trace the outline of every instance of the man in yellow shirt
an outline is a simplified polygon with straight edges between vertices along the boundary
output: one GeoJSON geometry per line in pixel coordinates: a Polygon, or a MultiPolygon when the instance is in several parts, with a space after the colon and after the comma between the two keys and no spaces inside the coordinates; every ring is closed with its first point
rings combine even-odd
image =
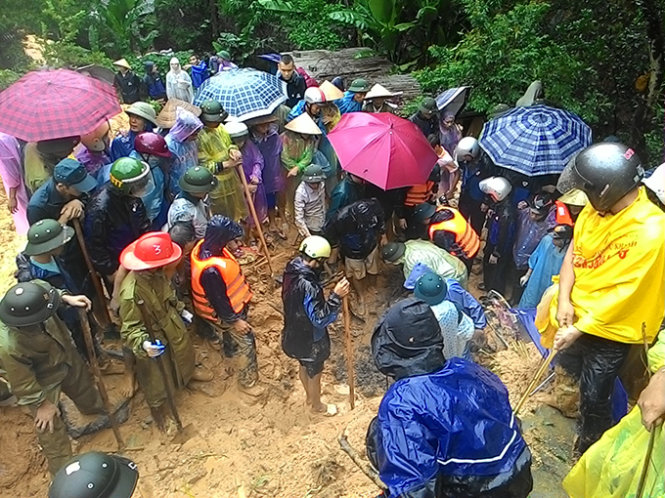
{"type": "Polygon", "coordinates": [[[576,187],[586,192],[590,202],[580,214],[574,228],[574,237],[561,268],[558,299],[553,300],[559,329],[554,340],[554,348],[560,351],[559,364],[580,381],[580,418],[574,452],[581,456],[612,424],[610,401],[615,380],[633,344],[653,343],[665,312],[665,213],[649,201],[640,182],[644,173],[639,159],[632,149],[617,143],[598,143],[587,148],[567,165],[556,188],[564,193],[576,187]]]}

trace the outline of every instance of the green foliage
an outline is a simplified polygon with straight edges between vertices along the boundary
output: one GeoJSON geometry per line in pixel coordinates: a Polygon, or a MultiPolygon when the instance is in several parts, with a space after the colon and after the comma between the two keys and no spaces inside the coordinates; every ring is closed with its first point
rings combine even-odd
{"type": "Polygon", "coordinates": [[[158,35],[152,2],[148,0],[99,0],[98,4],[90,17],[90,38],[96,40],[112,57],[120,57],[132,52],[143,51],[152,46],[152,42],[158,35]]]}
{"type": "Polygon", "coordinates": [[[10,70],[6,69],[0,69],[0,91],[5,89],[20,78],[21,74],[15,71],[10,70]]]}

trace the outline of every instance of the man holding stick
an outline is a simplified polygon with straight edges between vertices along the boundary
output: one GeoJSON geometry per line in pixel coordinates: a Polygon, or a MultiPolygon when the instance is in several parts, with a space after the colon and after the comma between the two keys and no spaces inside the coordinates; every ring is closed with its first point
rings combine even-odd
{"type": "Polygon", "coordinates": [[[350,285],[346,278],[342,278],[336,285],[329,297],[325,299],[320,274],[324,264],[331,254],[331,247],[327,240],[320,236],[308,236],[300,245],[300,254],[287,264],[283,279],[282,296],[284,307],[284,326],[282,340],[282,348],[287,355],[300,361],[299,376],[306,393],[307,404],[313,412],[332,416],[337,413],[337,407],[333,404],[321,403],[321,379],[324,363],[330,354],[330,339],[326,328],[337,319],[343,298],[349,293],[350,285]]]}
{"type": "Polygon", "coordinates": [[[665,214],[649,200],[640,182],[644,172],[640,160],[632,149],[617,143],[599,143],[586,148],[566,167],[557,185],[559,191],[565,192],[578,187],[587,194],[590,202],[580,214],[574,228],[574,236],[561,268],[558,298],[553,300],[550,316],[556,315],[558,331],[554,340],[554,349],[559,351],[559,364],[579,381],[581,398],[578,436],[574,446],[575,457],[579,457],[612,425],[611,398],[615,381],[633,346],[640,351],[655,338],[665,311],[665,214]]]}

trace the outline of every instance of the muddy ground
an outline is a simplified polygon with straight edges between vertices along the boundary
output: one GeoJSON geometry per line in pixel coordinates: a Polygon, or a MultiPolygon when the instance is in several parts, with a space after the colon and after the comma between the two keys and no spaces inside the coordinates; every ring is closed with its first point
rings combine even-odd
{"type": "MultiPolygon", "coordinates": [[[[342,341],[343,329],[341,320],[332,326],[333,350],[324,373],[324,400],[338,405],[340,413],[334,417],[311,415],[306,411],[304,393],[297,379],[297,363],[282,354],[280,342],[282,324],[280,290],[263,266],[248,265],[245,270],[255,292],[250,319],[256,331],[261,379],[266,387],[266,394],[258,400],[240,394],[235,385],[232,363],[207,344],[197,340],[196,348],[203,361],[216,375],[212,382],[195,386],[178,394],[178,405],[184,426],[191,425],[194,436],[183,444],[177,444],[155,428],[140,392],[131,400],[128,420],[119,428],[128,446],[124,453],[137,462],[140,472],[138,497],[374,497],[378,490],[340,449],[337,438],[347,426],[350,443],[364,456],[364,439],[367,426],[374,416],[387,384],[385,378],[377,372],[369,354],[369,341],[374,324],[386,307],[400,297],[401,273],[394,268],[385,270],[373,292],[368,321],[352,320],[355,351],[356,383],[356,407],[350,410],[342,341]]],[[[0,408],[0,496],[24,497],[44,496],[49,482],[45,462],[37,446],[31,417],[21,407],[0,408]]],[[[539,402],[541,392],[528,401],[522,417],[525,436],[533,451],[535,486],[532,497],[564,497],[560,482],[568,470],[573,422],[539,402]]],[[[510,340],[511,348],[492,355],[481,354],[479,360],[499,375],[509,388],[512,402],[516,403],[540,361],[534,347],[515,347],[510,340]]],[[[0,261],[0,288],[2,292],[13,283],[14,253],[24,243],[15,237],[3,197],[0,201],[0,241],[4,250],[0,261]]],[[[113,433],[106,429],[74,441],[75,451],[82,452],[93,450],[116,451],[113,433]]],[[[275,250],[275,266],[279,274],[294,250],[280,245],[275,250]]],[[[113,403],[119,401],[120,376],[106,376],[106,380],[113,403]]],[[[474,293],[476,276],[472,283],[474,293]]]]}

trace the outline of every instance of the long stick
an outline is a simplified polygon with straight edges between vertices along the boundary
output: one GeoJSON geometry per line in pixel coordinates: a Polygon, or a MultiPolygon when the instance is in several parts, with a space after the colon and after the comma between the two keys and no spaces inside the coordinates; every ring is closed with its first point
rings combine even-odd
{"type": "Polygon", "coordinates": [[[271,277],[274,274],[271,257],[269,253],[267,245],[262,228],[262,226],[257,214],[247,181],[242,165],[237,166],[239,176],[242,182],[245,194],[250,212],[253,219],[259,235],[270,272],[271,277]]]}
{"type": "Polygon", "coordinates": [[[388,490],[387,486],[383,483],[375,470],[361,460],[357,451],[352,447],[348,441],[348,425],[339,437],[338,440],[341,448],[367,477],[373,481],[376,486],[383,490],[388,490]]]}
{"type": "MultiPolygon", "coordinates": [[[[174,394],[171,387],[170,377],[166,376],[171,374],[167,370],[164,364],[164,359],[163,354],[156,358],[159,370],[163,380],[167,396],[167,400],[172,415],[176,423],[178,432],[182,432],[183,428],[177,409],[174,397],[174,394]]],[[[155,338],[152,329],[152,322],[149,314],[145,307],[145,302],[139,298],[136,302],[141,312],[144,322],[146,330],[150,338],[151,342],[155,343],[155,338]]]]}
{"type": "MultiPolygon", "coordinates": [[[[655,436],[657,427],[653,426],[651,430],[649,438],[647,450],[644,458],[644,462],[641,471],[636,494],[636,498],[641,498],[643,494],[646,481],[646,479],[655,441],[655,436]]],[[[642,322],[641,330],[644,348],[645,360],[648,359],[648,354],[649,346],[646,334],[646,322],[642,322]]],[[[648,378],[651,379],[651,371],[648,365],[648,360],[645,364],[648,378]]]]}
{"type": "Polygon", "coordinates": [[[514,410],[514,414],[517,416],[536,385],[548,367],[554,359],[558,353],[558,350],[554,350],[545,358],[544,358],[536,373],[530,382],[523,394],[514,410]]]}
{"type": "Polygon", "coordinates": [[[349,392],[349,400],[351,409],[355,409],[355,381],[354,364],[353,345],[350,326],[350,314],[348,301],[348,297],[346,295],[343,299],[343,314],[345,345],[345,351],[349,392]]]}
{"type": "Polygon", "coordinates": [[[109,313],[108,307],[106,305],[106,299],[100,278],[94,267],[86,246],[80,222],[76,217],[72,220],[79,245],[90,274],[91,279],[101,304],[101,307],[103,311],[103,315],[106,321],[106,326],[112,326],[113,322],[109,313]]]}
{"type": "Polygon", "coordinates": [[[113,433],[118,445],[118,450],[121,451],[124,449],[125,445],[112,409],[106,388],[103,381],[97,358],[91,331],[87,315],[85,310],[81,309],[79,312],[84,339],[88,353],[90,365],[97,382],[98,389],[108,416],[113,433]]]}

